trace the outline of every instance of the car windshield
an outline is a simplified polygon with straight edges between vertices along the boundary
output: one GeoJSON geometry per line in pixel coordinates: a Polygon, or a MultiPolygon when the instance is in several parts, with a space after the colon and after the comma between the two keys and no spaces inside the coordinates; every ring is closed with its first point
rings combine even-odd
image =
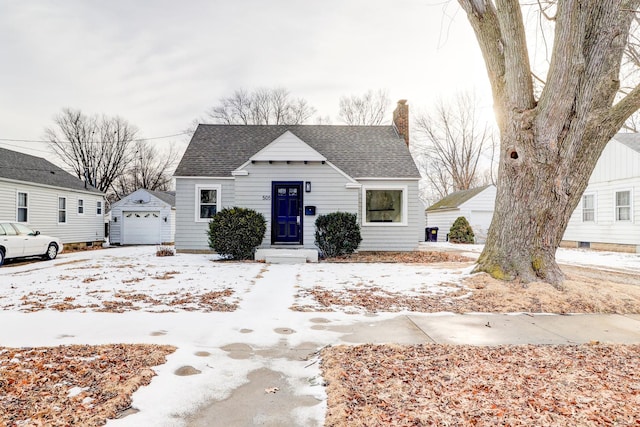
{"type": "Polygon", "coordinates": [[[35,235],[36,233],[30,228],[29,227],[19,223],[14,223],[13,225],[17,230],[19,234],[24,235],[35,235]]]}

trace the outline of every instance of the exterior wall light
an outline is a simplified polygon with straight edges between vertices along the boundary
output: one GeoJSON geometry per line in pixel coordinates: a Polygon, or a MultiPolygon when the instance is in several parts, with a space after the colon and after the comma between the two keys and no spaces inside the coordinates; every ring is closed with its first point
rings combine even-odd
{"type": "Polygon", "coordinates": [[[312,182],[309,181],[305,182],[305,192],[309,193],[310,191],[311,193],[311,183],[312,182]]]}

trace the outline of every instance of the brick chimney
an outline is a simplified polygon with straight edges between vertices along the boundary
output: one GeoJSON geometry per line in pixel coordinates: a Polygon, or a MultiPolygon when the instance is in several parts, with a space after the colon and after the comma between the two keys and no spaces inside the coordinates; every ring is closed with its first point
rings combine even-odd
{"type": "Polygon", "coordinates": [[[393,123],[399,135],[403,137],[407,146],[409,146],[409,109],[406,98],[398,101],[397,106],[393,113],[393,123]]]}

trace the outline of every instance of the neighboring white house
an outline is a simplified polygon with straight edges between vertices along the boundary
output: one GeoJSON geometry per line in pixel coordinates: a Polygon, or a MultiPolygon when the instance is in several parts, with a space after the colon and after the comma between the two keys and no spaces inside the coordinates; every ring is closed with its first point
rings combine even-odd
{"type": "Polygon", "coordinates": [[[109,229],[109,240],[111,244],[129,245],[134,244],[166,244],[174,242],[175,230],[175,192],[162,192],[139,189],[111,205],[109,229]]]}
{"type": "Polygon", "coordinates": [[[175,244],[178,251],[209,251],[207,231],[209,222],[213,215],[222,208],[236,206],[254,209],[263,214],[267,222],[267,232],[261,247],[295,247],[315,249],[315,220],[320,215],[338,211],[356,213],[360,222],[362,239],[359,250],[413,250],[423,238],[423,214],[418,192],[419,173],[408,149],[408,106],[401,100],[394,114],[394,126],[279,125],[199,125],[176,171],[176,227],[175,244]]]}
{"type": "Polygon", "coordinates": [[[563,238],[563,247],[585,247],[633,252],[640,252],[640,134],[617,134],[605,147],[595,167],[581,201],[571,218],[563,238]]]}
{"type": "Polygon", "coordinates": [[[105,201],[103,193],[42,158],[0,148],[0,220],[13,221],[23,223],[44,234],[59,237],[64,244],[81,246],[102,243],[104,239],[104,217],[105,201]]]}
{"type": "Polygon", "coordinates": [[[451,227],[456,219],[461,216],[464,216],[470,224],[474,232],[477,243],[484,243],[486,239],[487,233],[493,216],[496,194],[496,188],[493,184],[477,188],[455,192],[445,197],[425,210],[427,228],[432,228],[437,227],[437,241],[446,241],[451,227]]]}

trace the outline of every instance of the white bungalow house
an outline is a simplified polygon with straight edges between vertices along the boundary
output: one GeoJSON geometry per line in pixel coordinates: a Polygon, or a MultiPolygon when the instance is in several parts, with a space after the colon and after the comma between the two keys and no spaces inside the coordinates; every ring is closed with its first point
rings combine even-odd
{"type": "Polygon", "coordinates": [[[42,158],[6,149],[0,147],[0,220],[21,222],[44,234],[59,237],[66,246],[84,246],[103,243],[104,239],[104,217],[105,201],[103,193],[46,160],[42,158]]]}
{"type": "Polygon", "coordinates": [[[267,222],[267,232],[262,244],[263,248],[289,247],[315,249],[315,221],[318,215],[339,211],[356,213],[361,226],[362,241],[359,250],[413,250],[423,238],[423,216],[418,194],[419,173],[408,149],[408,107],[403,99],[394,113],[394,124],[390,126],[274,125],[199,125],[176,171],[176,226],[175,243],[177,251],[208,251],[208,224],[213,215],[222,208],[236,206],[254,209],[263,214],[267,222]]]}
{"type": "Polygon", "coordinates": [[[426,209],[425,213],[426,217],[427,231],[432,232],[432,229],[437,227],[437,241],[446,241],[451,227],[456,219],[461,216],[464,216],[470,224],[474,232],[476,239],[476,243],[484,243],[486,239],[487,233],[493,216],[496,194],[496,188],[494,184],[481,187],[455,192],[445,197],[426,209]]]}
{"type": "Polygon", "coordinates": [[[169,244],[174,242],[175,230],[175,192],[164,192],[139,189],[111,205],[109,228],[109,240],[111,244],[129,245],[138,244],[169,244]]]}
{"type": "Polygon", "coordinates": [[[595,167],[581,201],[571,217],[563,238],[562,247],[576,247],[633,252],[640,252],[640,134],[617,134],[605,147],[595,167]]]}

